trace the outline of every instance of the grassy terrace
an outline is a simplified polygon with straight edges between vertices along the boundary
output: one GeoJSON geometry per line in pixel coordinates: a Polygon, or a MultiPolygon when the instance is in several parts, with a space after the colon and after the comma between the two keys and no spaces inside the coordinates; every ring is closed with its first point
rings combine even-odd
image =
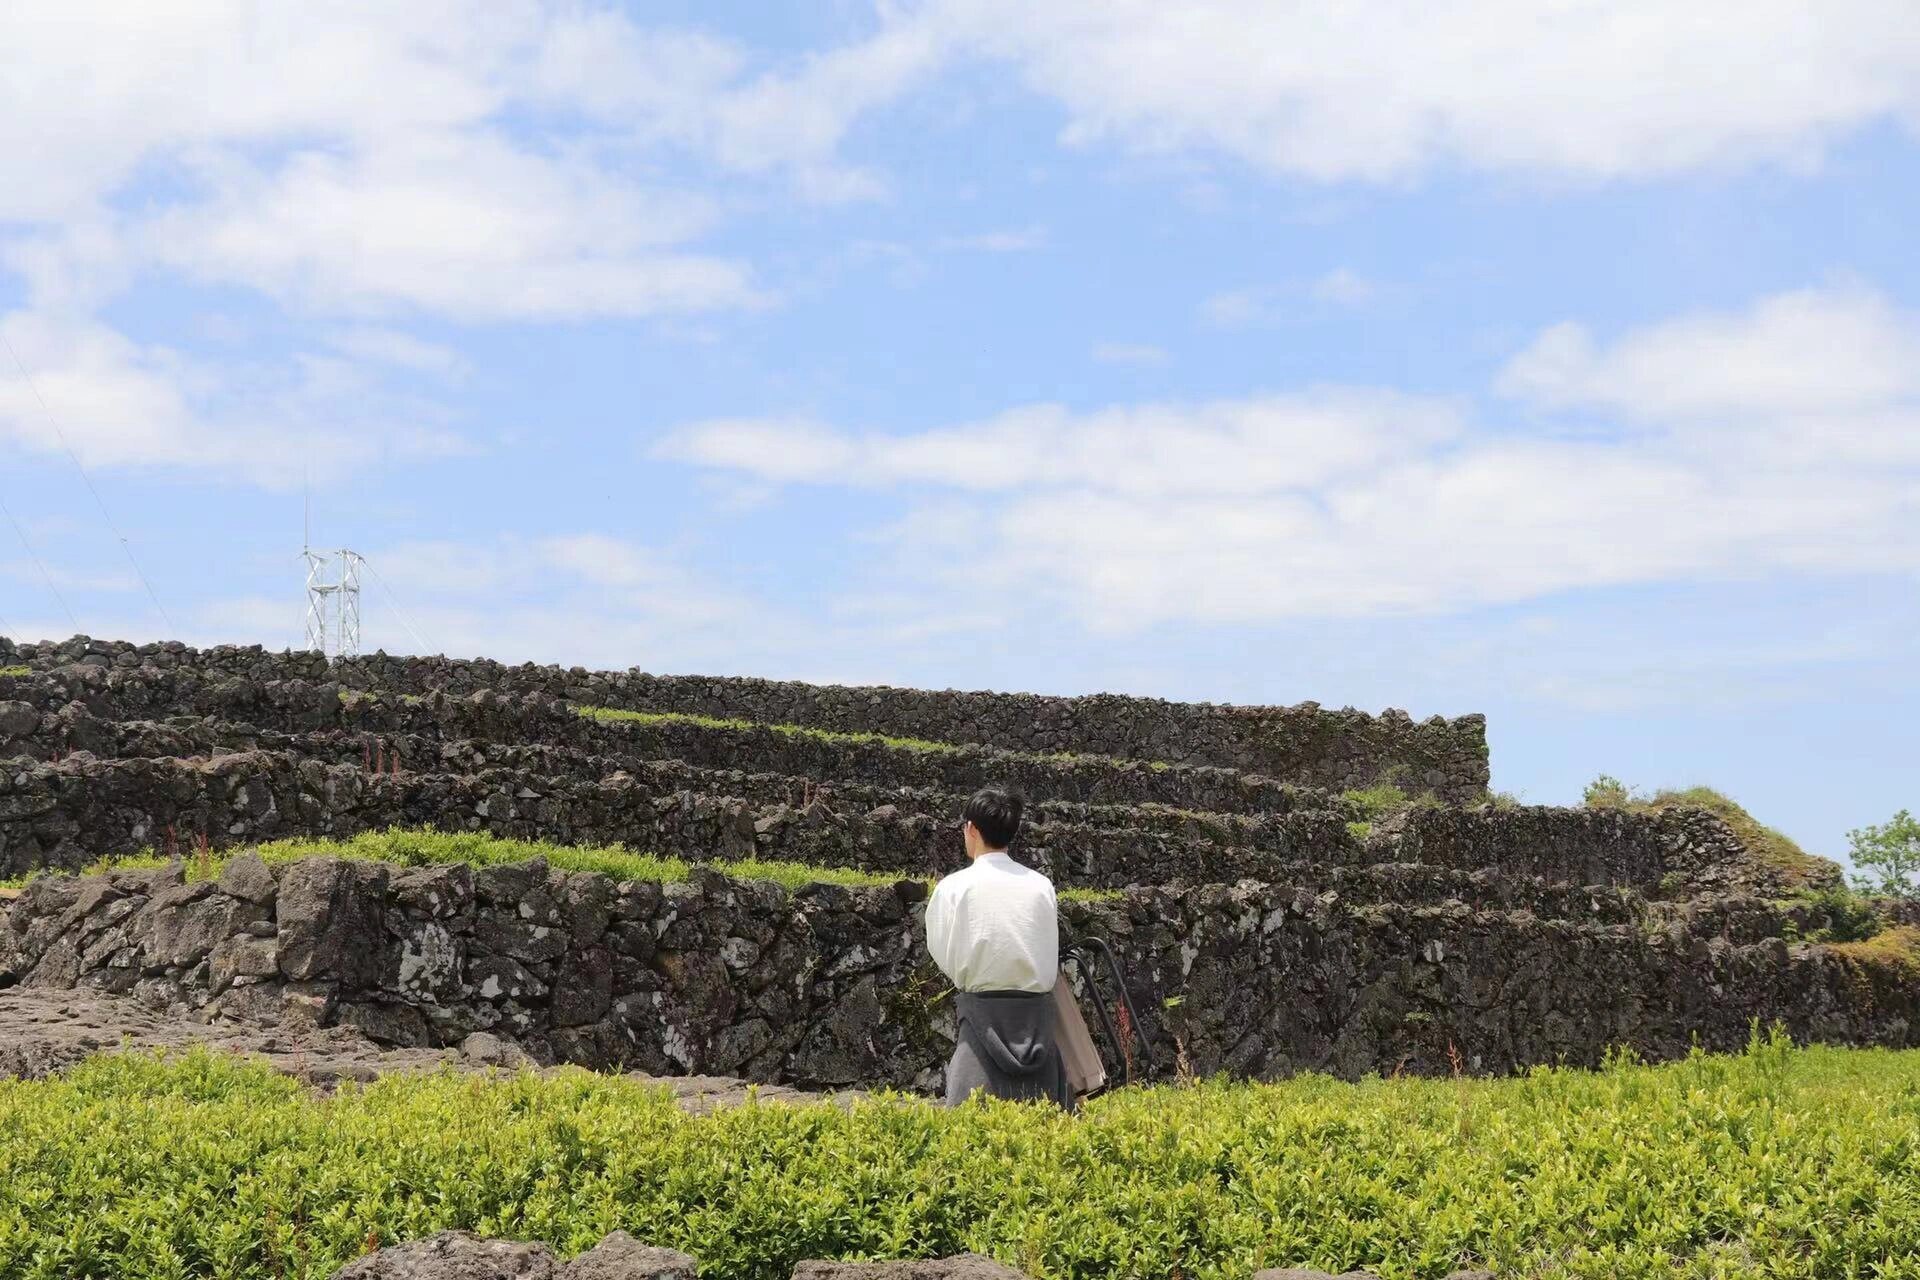
{"type": "Polygon", "coordinates": [[[1009,1103],[947,1109],[900,1097],[842,1106],[758,1104],[689,1117],[660,1089],[579,1072],[507,1077],[411,1076],[321,1097],[265,1067],[217,1057],[98,1056],[61,1079],[0,1085],[0,1278],[321,1277],[368,1247],[455,1226],[580,1251],[613,1227],[694,1253],[709,1280],[783,1280],[800,1258],[938,1256],[973,1247],[1047,1280],[1243,1280],[1261,1265],[1367,1266],[1392,1280],[1432,1280],[1461,1265],[1534,1278],[1913,1277],[1920,1267],[1920,1053],[1791,1047],[1774,1038],[1740,1055],[1588,1072],[1546,1069],[1504,1080],[1293,1081],[1123,1090],[1091,1103],[1081,1117],[1009,1103]]]}
{"type": "Polygon", "coordinates": [[[1586,803],[1589,808],[1615,808],[1635,812],[1655,813],[1674,808],[1702,809],[1720,818],[1755,858],[1811,883],[1831,868],[1827,861],[1809,854],[1787,835],[1760,822],[1744,807],[1720,791],[1704,786],[1659,790],[1649,797],[1633,792],[1608,778],[1588,789],[1586,803]]]}
{"type": "MultiPolygon", "coordinates": [[[[620,845],[582,846],[503,838],[483,833],[445,832],[430,828],[372,831],[345,840],[296,838],[260,844],[255,850],[269,863],[284,863],[311,857],[342,857],[414,867],[463,863],[475,867],[518,863],[540,856],[556,869],[602,873],[616,880],[686,881],[697,864],[741,880],[773,881],[791,890],[822,883],[854,887],[895,884],[909,876],[759,859],[720,860],[699,864],[677,858],[637,852],[620,845]]],[[[137,854],[100,860],[86,870],[90,873],[165,866],[174,859],[150,849],[137,854]]],[[[237,849],[184,859],[189,879],[216,878],[237,849]]],[[[1062,898],[1096,900],[1121,896],[1115,891],[1063,889],[1062,898]]],[[[0,882],[0,888],[20,888],[32,877],[0,882]]]]}
{"type": "MultiPolygon", "coordinates": [[[[712,717],[689,713],[667,712],[644,712],[585,705],[574,708],[579,715],[606,723],[624,722],[650,724],[680,723],[734,730],[764,730],[829,742],[883,746],[910,751],[948,753],[984,749],[979,746],[885,735],[880,733],[835,731],[804,726],[712,717]]],[[[1111,760],[1116,758],[1082,753],[1040,753],[1005,751],[1005,755],[1028,759],[1056,761],[1078,759],[1111,760]]],[[[1164,769],[1172,767],[1164,762],[1151,761],[1149,767],[1164,769]]]]}

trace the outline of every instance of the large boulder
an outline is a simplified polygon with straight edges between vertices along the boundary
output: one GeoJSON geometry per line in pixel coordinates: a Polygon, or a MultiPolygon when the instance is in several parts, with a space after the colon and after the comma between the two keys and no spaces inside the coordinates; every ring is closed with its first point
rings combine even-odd
{"type": "Polygon", "coordinates": [[[697,1264],[684,1253],[642,1244],[624,1231],[613,1231],[592,1249],[563,1265],[546,1244],[483,1239],[466,1232],[446,1231],[424,1240],[387,1247],[357,1260],[334,1273],[332,1280],[697,1280],[697,1264]]]}
{"type": "Polygon", "coordinates": [[[982,1255],[970,1253],[944,1259],[879,1262],[843,1262],[809,1261],[797,1264],[791,1280],[1030,1280],[1025,1274],[982,1255]]]}
{"type": "MultiPolygon", "coordinates": [[[[1377,1280],[1373,1273],[1356,1270],[1335,1275],[1319,1270],[1300,1268],[1273,1268],[1256,1272],[1252,1280],[1377,1280]]],[[[1492,1272],[1481,1270],[1457,1270],[1447,1275],[1446,1280],[1496,1280],[1492,1272]]]]}
{"type": "Polygon", "coordinates": [[[578,1256],[560,1271],[560,1280],[696,1280],[699,1268],[691,1257],[677,1251],[643,1244],[624,1231],[613,1231],[592,1249],[578,1256]]]}
{"type": "Polygon", "coordinates": [[[361,1258],[334,1273],[332,1280],[556,1280],[559,1262],[547,1244],[482,1239],[465,1232],[445,1231],[423,1240],[388,1247],[361,1258]]]}
{"type": "Polygon", "coordinates": [[[281,974],[297,981],[332,979],[353,986],[370,986],[381,978],[385,950],[384,905],[390,870],[382,864],[332,858],[311,858],[291,864],[281,877],[277,896],[278,962],[281,974]]]}

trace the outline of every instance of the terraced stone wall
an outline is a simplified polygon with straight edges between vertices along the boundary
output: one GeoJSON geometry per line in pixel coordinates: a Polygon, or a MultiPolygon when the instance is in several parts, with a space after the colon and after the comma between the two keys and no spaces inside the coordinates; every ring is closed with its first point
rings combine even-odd
{"type": "Polygon", "coordinates": [[[564,745],[602,756],[678,761],[695,767],[899,788],[922,788],[965,794],[986,785],[1011,786],[1034,798],[1081,804],[1156,804],[1237,814],[1271,814],[1329,805],[1327,794],[1224,768],[1009,752],[975,745],[939,750],[905,748],[871,740],[834,740],[754,726],[713,726],[681,721],[597,721],[546,695],[501,695],[487,689],[465,696],[376,694],[341,698],[344,687],[334,683],[207,676],[180,670],[69,667],[0,683],[0,697],[24,709],[11,714],[18,731],[0,739],[0,753],[46,759],[79,749],[109,756],[177,754],[179,748],[232,748],[247,736],[210,738],[208,728],[179,720],[220,720],[241,729],[293,732],[334,729],[422,739],[437,749],[450,742],[564,745]]]}
{"type": "MultiPolygon", "coordinates": [[[[441,772],[385,771],[365,740],[338,735],[305,739],[301,750],[244,750],[207,759],[74,757],[0,772],[0,876],[49,868],[81,869],[104,855],[238,845],[286,837],[344,837],[392,826],[428,826],[571,844],[620,844],[699,862],[746,856],[926,876],[957,868],[958,841],[949,817],[884,806],[836,810],[823,798],[799,806],[777,796],[794,780],[690,773],[685,766],[566,758],[569,768],[489,767],[441,772]]],[[[1789,889],[1710,814],[1687,811],[1633,814],[1538,808],[1414,811],[1362,837],[1342,811],[1308,810],[1262,817],[1097,807],[1082,820],[1046,809],[1022,837],[1020,854],[1066,885],[1096,888],[1324,876],[1330,868],[1411,863],[1447,870],[1539,878],[1551,883],[1632,887],[1650,896],[1684,897],[1708,887],[1780,895],[1789,889]]]]}
{"type": "MultiPolygon", "coordinates": [[[[179,869],[36,881],[0,920],[0,984],[100,988],[174,1010],[301,1028],[346,1022],[386,1045],[453,1044],[480,1030],[511,1037],[539,1058],[671,1073],[723,1073],[797,1084],[938,1087],[951,1036],[951,1001],[926,961],[918,917],[923,886],[783,890],[699,871],[688,884],[620,883],[530,863],[515,867],[402,869],[321,858],[276,868],[242,857],[215,882],[185,883],[179,869]]],[[[1316,887],[1249,884],[1131,891],[1119,902],[1067,903],[1062,920],[1069,935],[1100,933],[1119,950],[1144,1019],[1161,1047],[1152,1072],[1173,1072],[1175,1038],[1192,1070],[1274,1078],[1308,1068],[1353,1077],[1369,1072],[1447,1072],[1455,1049],[1472,1069],[1501,1072],[1537,1062],[1596,1063],[1608,1045],[1629,1044],[1653,1059],[1744,1044],[1751,1019],[1780,1020],[1801,1039],[1909,1047],[1920,1041],[1920,995],[1899,968],[1781,940],[1790,916],[1754,898],[1668,906],[1625,924],[1442,904],[1358,904],[1316,887]]]]}
{"type": "MultiPolygon", "coordinates": [[[[382,773],[283,752],[254,751],[223,755],[208,761],[169,759],[98,760],[84,756],[0,775],[0,877],[47,868],[81,869],[102,856],[155,848],[188,851],[204,841],[211,849],[292,836],[343,837],[381,828],[427,826],[570,844],[616,844],[700,862],[751,856],[922,876],[957,869],[958,836],[951,822],[886,809],[846,814],[776,805],[758,807],[736,796],[675,788],[671,771],[583,778],[524,770],[490,769],[477,773],[382,773]]],[[[1196,843],[1177,830],[1103,828],[1068,822],[1035,826],[1021,853],[1069,885],[1104,887],[1179,879],[1228,879],[1269,874],[1284,862],[1357,862],[1361,851],[1338,814],[1301,813],[1276,817],[1257,828],[1266,848],[1196,843]]]]}
{"type": "Polygon", "coordinates": [[[178,645],[135,646],[77,638],[57,645],[18,646],[7,660],[35,666],[86,660],[109,666],[185,666],[206,672],[262,680],[331,678],[350,686],[400,691],[540,693],[596,705],[691,714],[1043,752],[1080,752],[1135,759],[1220,765],[1337,791],[1388,781],[1457,801],[1484,796],[1489,776],[1483,716],[1418,720],[1397,709],[1374,716],[1349,709],[1331,710],[1309,702],[1286,708],[1183,703],[1106,694],[1072,698],[1018,694],[830,686],[741,678],[671,676],[499,664],[491,661],[371,656],[326,663],[314,654],[271,654],[257,648],[219,648],[197,652],[178,645]]]}

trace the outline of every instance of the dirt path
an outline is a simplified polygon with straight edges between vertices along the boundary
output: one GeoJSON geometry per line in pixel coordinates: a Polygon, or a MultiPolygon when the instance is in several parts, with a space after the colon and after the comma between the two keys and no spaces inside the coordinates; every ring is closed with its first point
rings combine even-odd
{"type": "MultiPolygon", "coordinates": [[[[498,1068],[498,1061],[480,1061],[455,1049],[382,1049],[351,1028],[326,1028],[296,1038],[273,1030],[225,1023],[207,1024],[160,1015],[132,1000],[79,989],[42,990],[16,987],[0,991],[0,1078],[41,1078],[67,1069],[94,1052],[123,1048],[186,1048],[198,1045],[263,1057],[275,1067],[324,1091],[343,1081],[369,1081],[389,1072],[430,1071],[446,1066],[474,1072],[498,1068]]],[[[627,1079],[671,1087],[683,1108],[697,1112],[745,1101],[749,1085],[742,1080],[722,1077],[652,1077],[628,1072],[627,1079]]],[[[851,1093],[819,1094],[777,1085],[759,1085],[756,1094],[762,1100],[807,1101],[858,1096],[851,1093]]]]}

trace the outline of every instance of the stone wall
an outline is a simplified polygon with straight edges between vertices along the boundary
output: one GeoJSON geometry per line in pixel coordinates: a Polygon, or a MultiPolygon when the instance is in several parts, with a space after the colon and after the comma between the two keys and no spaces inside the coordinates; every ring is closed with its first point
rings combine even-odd
{"type": "Polygon", "coordinates": [[[667,711],[1042,752],[1080,752],[1135,759],[1227,766],[1334,791],[1389,781],[1458,801],[1484,796],[1489,774],[1483,716],[1418,720],[1394,709],[1374,717],[1350,708],[1332,711],[1310,702],[1284,708],[1182,703],[1106,694],[1069,698],[1019,694],[830,686],[730,677],[669,676],[501,664],[485,660],[368,656],[326,664],[311,654],[273,655],[257,648],[222,647],[198,652],[176,645],[133,646],[81,638],[59,644],[19,646],[12,659],[40,667],[81,660],[105,666],[178,666],[259,680],[330,677],[352,686],[414,693],[537,692],[578,702],[630,709],[667,711]]]}
{"type": "Polygon", "coordinates": [[[162,725],[132,744],[116,726],[129,721],[216,718],[268,730],[307,731],[336,728],[433,740],[571,746],[600,755],[672,760],[705,768],[968,793],[986,785],[1008,786],[1031,796],[1083,804],[1162,804],[1221,813],[1268,814],[1329,806],[1327,793],[1219,767],[1170,765],[1092,757],[1047,757],[971,745],[936,751],[903,748],[875,740],[845,742],[757,727],[713,726],[687,722],[596,721],[547,695],[501,695],[488,691],[456,697],[427,695],[410,702],[397,695],[341,700],[339,685],[302,680],[272,681],[139,669],[70,668],[0,685],[0,701],[40,713],[35,725],[19,709],[0,716],[0,755],[46,759],[74,749],[124,755],[194,745],[191,726],[162,725]]]}
{"type": "MultiPolygon", "coordinates": [[[[0,876],[85,867],[104,855],[228,846],[284,837],[345,837],[380,828],[426,826],[569,844],[614,844],[697,861],[749,857],[922,876],[954,870],[959,851],[951,813],[915,813],[888,804],[871,810],[837,810],[820,798],[800,806],[769,798],[751,779],[704,775],[698,780],[720,792],[687,789],[684,767],[608,769],[615,761],[569,758],[570,769],[483,767],[471,772],[383,771],[365,743],[334,741],[330,752],[244,751],[204,759],[156,758],[101,760],[87,754],[0,772],[0,876]]],[[[1412,810],[1359,839],[1343,812],[1310,810],[1239,821],[1206,814],[1153,813],[1145,825],[1124,810],[1090,810],[1109,826],[1049,814],[1022,835],[1019,853],[1066,885],[1105,889],[1140,884],[1224,882],[1305,874],[1310,867],[1413,863],[1454,871],[1488,871],[1570,885],[1624,885],[1655,896],[1686,896],[1705,888],[1784,895],[1784,881],[1751,858],[1718,818],[1698,812],[1596,814],[1585,810],[1483,807],[1475,810],[1412,810]]]]}
{"type": "MultiPolygon", "coordinates": [[[[99,760],[84,754],[0,774],[0,877],[46,868],[79,869],[106,855],[233,845],[289,837],[346,837],[381,828],[432,826],[568,844],[615,845],[697,861],[747,857],[923,876],[957,869],[958,837],[951,818],[882,808],[866,812],[836,812],[825,806],[756,805],[736,796],[675,789],[672,771],[575,775],[508,769],[461,773],[379,772],[284,752],[250,750],[211,758],[99,760]]],[[[1227,879],[1268,874],[1286,862],[1359,863],[1366,854],[1337,813],[1302,812],[1241,827],[1261,834],[1262,847],[1194,841],[1191,833],[1210,824],[1200,816],[1160,831],[1059,821],[1036,825],[1019,844],[1021,855],[1067,884],[1106,889],[1138,882],[1227,879]]]]}
{"type": "MultiPolygon", "coordinates": [[[[186,883],[179,869],[35,881],[0,920],[0,985],[101,988],[188,1015],[301,1027],[344,1022],[386,1045],[455,1044],[480,1031],[510,1037],[538,1058],[666,1073],[723,1073],[794,1084],[937,1087],[950,1042],[950,998],[924,958],[918,883],[853,890],[819,885],[795,892],[698,871],[687,884],[616,883],[600,875],[556,873],[537,861],[512,867],[404,869],[321,858],[277,867],[243,856],[213,882],[186,883]]],[[[1527,911],[1355,903],[1312,887],[1252,883],[1131,891],[1120,901],[1063,905],[1066,933],[1106,936],[1120,953],[1144,1019],[1163,1045],[1176,1035],[1193,1070],[1269,1078],[1312,1068],[1352,1078],[1368,1072],[1448,1072],[1453,1049],[1475,1070],[1501,1072],[1539,1062],[1596,1063],[1609,1045],[1628,1044],[1653,1059],[1744,1044],[1751,1018],[1782,1021],[1797,1038],[1906,1047],[1920,1044],[1920,996],[1902,967],[1781,941],[1787,917],[1756,898],[1673,906],[1623,925],[1543,919],[1527,911]]]]}

